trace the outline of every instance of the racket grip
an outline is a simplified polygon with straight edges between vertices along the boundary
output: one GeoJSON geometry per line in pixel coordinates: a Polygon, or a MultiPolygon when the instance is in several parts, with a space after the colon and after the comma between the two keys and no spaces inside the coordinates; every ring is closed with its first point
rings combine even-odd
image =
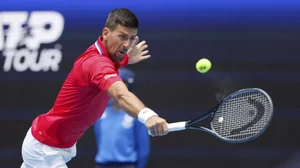
{"type": "MultiPolygon", "coordinates": [[[[168,124],[168,131],[171,132],[179,131],[187,129],[186,128],[186,122],[184,121],[180,122],[177,122],[168,124]]],[[[148,134],[152,136],[151,132],[149,131],[151,130],[148,130],[148,134]]]]}
{"type": "Polygon", "coordinates": [[[177,122],[168,124],[168,128],[169,132],[172,132],[184,130],[186,129],[186,122],[184,121],[180,122],[177,122]]]}

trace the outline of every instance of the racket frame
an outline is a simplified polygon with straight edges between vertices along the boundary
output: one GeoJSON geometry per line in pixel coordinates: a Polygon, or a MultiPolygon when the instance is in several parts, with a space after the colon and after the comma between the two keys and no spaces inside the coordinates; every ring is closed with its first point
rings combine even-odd
{"type": "Polygon", "coordinates": [[[194,130],[198,130],[206,132],[211,134],[225,142],[232,143],[242,143],[250,141],[255,139],[265,132],[265,131],[269,126],[273,116],[273,103],[271,98],[266,92],[261,89],[257,88],[249,88],[245,89],[242,89],[231,94],[226,97],[213,109],[202,115],[201,116],[194,119],[188,121],[178,122],[172,123],[168,125],[169,129],[170,132],[183,130],[187,129],[194,130]],[[213,118],[215,113],[223,103],[235,96],[238,95],[245,93],[251,92],[251,90],[256,92],[260,92],[266,96],[270,105],[271,110],[270,108],[271,113],[268,121],[265,125],[263,129],[261,130],[255,135],[249,138],[241,140],[234,140],[225,138],[217,134],[217,133],[214,129],[211,122],[213,118]],[[210,124],[211,128],[211,129],[205,127],[199,126],[195,126],[193,125],[200,122],[200,121],[209,117],[211,116],[210,124]]]}

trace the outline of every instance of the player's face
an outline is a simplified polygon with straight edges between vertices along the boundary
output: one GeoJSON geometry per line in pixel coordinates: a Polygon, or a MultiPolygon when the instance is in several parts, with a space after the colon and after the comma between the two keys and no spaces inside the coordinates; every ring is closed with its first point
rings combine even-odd
{"type": "Polygon", "coordinates": [[[132,45],[134,42],[136,38],[137,33],[137,29],[135,28],[129,28],[118,25],[115,30],[112,31],[107,28],[104,28],[103,33],[103,37],[106,42],[106,48],[108,52],[108,53],[113,60],[117,62],[121,62],[123,59],[128,50],[132,45]]]}

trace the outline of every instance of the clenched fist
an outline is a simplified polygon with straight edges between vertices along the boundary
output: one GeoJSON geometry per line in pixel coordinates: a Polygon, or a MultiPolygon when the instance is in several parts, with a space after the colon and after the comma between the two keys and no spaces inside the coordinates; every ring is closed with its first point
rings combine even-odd
{"type": "Polygon", "coordinates": [[[162,136],[167,134],[168,132],[168,124],[165,119],[161,118],[157,116],[153,116],[149,118],[146,122],[146,127],[148,128],[149,132],[152,136],[162,136]]]}

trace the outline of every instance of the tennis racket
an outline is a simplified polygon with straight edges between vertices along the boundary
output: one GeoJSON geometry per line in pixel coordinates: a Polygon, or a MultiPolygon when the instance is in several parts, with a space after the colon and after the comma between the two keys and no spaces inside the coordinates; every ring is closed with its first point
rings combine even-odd
{"type": "Polygon", "coordinates": [[[189,121],[185,121],[172,123],[168,124],[169,132],[185,130],[191,129],[204,131],[213,135],[217,137],[226,142],[233,143],[238,143],[247,142],[256,138],[260,136],[268,127],[273,115],[273,104],[271,99],[269,95],[264,91],[258,88],[246,88],[233,93],[223,99],[215,108],[203,115],[199,117],[189,121]],[[200,126],[205,118],[210,119],[210,128],[200,126]]]}

